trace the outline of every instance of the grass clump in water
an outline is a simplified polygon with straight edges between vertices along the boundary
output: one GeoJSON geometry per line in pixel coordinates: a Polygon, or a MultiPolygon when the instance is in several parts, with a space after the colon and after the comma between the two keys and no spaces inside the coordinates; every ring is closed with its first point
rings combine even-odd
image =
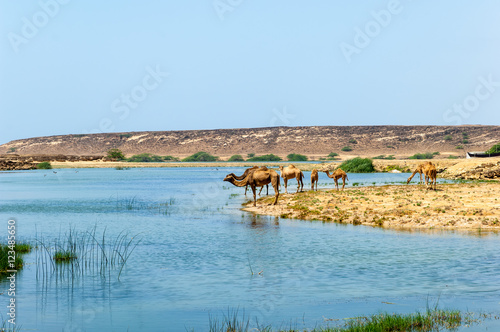
{"type": "Polygon", "coordinates": [[[55,252],[54,257],[55,262],[63,263],[67,262],[71,262],[73,260],[77,259],[76,253],[70,250],[61,250],[55,252]]]}
{"type": "Polygon", "coordinates": [[[462,314],[458,311],[431,310],[425,313],[401,314],[389,314],[385,313],[374,315],[370,317],[359,317],[350,321],[343,327],[322,330],[320,331],[345,332],[380,331],[437,331],[443,329],[454,329],[460,326],[463,320],[462,314]]]}

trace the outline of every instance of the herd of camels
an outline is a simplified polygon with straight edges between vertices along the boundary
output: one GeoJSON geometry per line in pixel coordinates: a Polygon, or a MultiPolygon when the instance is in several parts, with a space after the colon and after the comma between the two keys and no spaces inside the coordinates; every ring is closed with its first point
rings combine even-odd
{"type": "MultiPolygon", "coordinates": [[[[303,180],[304,176],[302,171],[293,165],[286,166],[279,166],[280,176],[274,169],[270,169],[265,166],[260,167],[256,166],[246,169],[242,175],[238,176],[233,173],[229,174],[223,179],[238,187],[245,187],[245,196],[249,185],[253,193],[254,205],[256,207],[256,188],[261,187],[259,195],[265,185],[268,193],[268,185],[272,184],[275,194],[275,198],[272,205],[276,205],[279,197],[280,177],[284,179],[285,193],[287,193],[287,183],[289,179],[296,178],[298,185],[297,192],[303,191],[303,180]]],[[[427,189],[436,189],[437,173],[435,165],[428,161],[417,166],[417,167],[407,181],[407,185],[418,172],[420,175],[420,183],[423,183],[423,174],[425,177],[425,182],[427,189]]],[[[336,189],[339,190],[338,180],[342,179],[343,183],[342,190],[344,190],[345,184],[348,179],[346,172],[338,167],[332,174],[327,170],[323,172],[330,178],[334,180],[336,189]]],[[[318,169],[313,169],[311,173],[311,190],[317,190],[318,180],[318,169]]]]}

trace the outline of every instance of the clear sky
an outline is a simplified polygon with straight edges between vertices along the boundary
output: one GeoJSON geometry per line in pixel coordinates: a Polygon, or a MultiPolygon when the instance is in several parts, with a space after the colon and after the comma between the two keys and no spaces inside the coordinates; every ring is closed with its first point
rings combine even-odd
{"type": "Polygon", "coordinates": [[[0,143],[27,137],[98,132],[235,128],[313,125],[397,125],[500,124],[500,1],[424,0],[341,1],[239,0],[137,0],[93,1],[59,0],[22,1],[0,0],[0,143]]]}

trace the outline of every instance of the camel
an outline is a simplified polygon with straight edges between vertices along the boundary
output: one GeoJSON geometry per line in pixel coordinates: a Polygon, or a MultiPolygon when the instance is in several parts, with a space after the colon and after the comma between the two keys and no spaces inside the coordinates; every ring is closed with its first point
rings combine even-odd
{"type": "Polygon", "coordinates": [[[319,176],[318,178],[318,173],[317,169],[313,169],[311,173],[311,190],[314,190],[315,184],[316,186],[316,192],[317,190],[318,182],[319,176]]]}
{"type": "Polygon", "coordinates": [[[287,193],[287,183],[288,179],[296,178],[298,183],[297,192],[302,191],[303,186],[303,182],[302,179],[304,176],[301,170],[297,168],[293,165],[289,165],[289,166],[285,168],[281,165],[279,167],[281,176],[284,180],[285,190],[286,195],[287,193]]]}
{"type": "Polygon", "coordinates": [[[424,173],[424,169],[427,165],[431,165],[433,164],[429,161],[426,161],[426,162],[419,164],[412,174],[407,180],[407,184],[409,184],[412,179],[416,174],[416,173],[420,173],[420,180],[419,184],[423,183],[423,179],[422,177],[424,173]]]}
{"type": "MultiPolygon", "coordinates": [[[[254,171],[259,168],[260,167],[257,166],[253,166],[253,167],[246,169],[242,175],[240,176],[238,176],[233,173],[228,174],[228,176],[230,175],[237,180],[243,180],[249,173],[254,171]]],[[[245,195],[246,197],[248,187],[248,186],[249,185],[245,186],[245,195]]],[[[266,166],[261,166],[260,169],[267,170],[267,168],[266,166]]],[[[259,192],[259,197],[264,187],[264,186],[262,186],[259,192]]],[[[266,195],[268,195],[268,185],[266,185],[266,195]]]]}
{"type": "Polygon", "coordinates": [[[436,190],[437,175],[437,171],[435,166],[431,163],[430,162],[424,167],[423,171],[425,176],[425,182],[427,189],[432,189],[436,190]],[[430,187],[429,184],[429,179],[430,181],[430,187]]]}
{"type": "Polygon", "coordinates": [[[251,172],[241,181],[237,180],[231,175],[227,175],[223,180],[229,182],[236,186],[241,187],[249,185],[252,189],[254,200],[254,206],[256,206],[256,187],[260,187],[271,183],[274,189],[275,195],[275,199],[272,205],[276,205],[278,200],[279,194],[279,190],[280,180],[279,176],[277,172],[271,169],[256,169],[255,171],[251,172]]]}
{"type": "Polygon", "coordinates": [[[342,190],[344,190],[346,180],[348,180],[347,174],[342,170],[343,169],[338,168],[330,175],[328,170],[326,171],[324,171],[329,178],[333,178],[334,180],[336,189],[339,190],[338,181],[338,179],[342,178],[343,182],[342,190]]]}

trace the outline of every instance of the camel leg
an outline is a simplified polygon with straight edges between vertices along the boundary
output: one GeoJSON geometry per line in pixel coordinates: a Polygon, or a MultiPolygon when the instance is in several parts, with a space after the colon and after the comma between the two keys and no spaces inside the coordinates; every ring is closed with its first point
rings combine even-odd
{"type": "Polygon", "coordinates": [[[278,181],[274,181],[274,183],[272,183],[273,189],[274,187],[275,195],[275,199],[273,203],[272,204],[272,205],[276,205],[278,200],[279,194],[279,179],[278,177],[278,181]]]}
{"type": "Polygon", "coordinates": [[[336,190],[338,191],[339,190],[338,183],[338,179],[334,179],[335,185],[336,190]]]}
{"type": "Polygon", "coordinates": [[[297,190],[298,193],[300,190],[300,174],[296,177],[298,185],[297,190]]]}
{"type": "Polygon", "coordinates": [[[267,183],[266,188],[266,195],[269,195],[269,186],[267,183]]]}
{"type": "Polygon", "coordinates": [[[345,178],[344,177],[342,178],[343,182],[342,191],[344,190],[345,184],[345,178]]]}
{"type": "Polygon", "coordinates": [[[261,193],[264,187],[263,185],[260,189],[259,194],[260,197],[261,195],[261,193]]]}
{"type": "Polygon", "coordinates": [[[254,203],[254,207],[256,207],[256,187],[253,185],[251,185],[252,193],[253,191],[254,203]]]}
{"type": "Polygon", "coordinates": [[[246,197],[248,186],[249,185],[246,185],[245,188],[245,195],[246,197]]]}
{"type": "Polygon", "coordinates": [[[285,176],[284,180],[285,192],[285,194],[288,194],[287,189],[287,178],[285,176]]]}

